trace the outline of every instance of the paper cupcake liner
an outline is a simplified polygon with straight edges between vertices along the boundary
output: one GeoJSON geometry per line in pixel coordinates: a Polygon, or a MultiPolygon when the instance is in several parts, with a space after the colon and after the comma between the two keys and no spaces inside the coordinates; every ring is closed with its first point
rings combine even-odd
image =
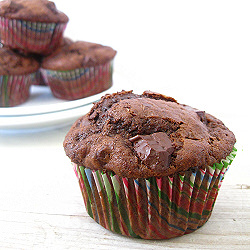
{"type": "Polygon", "coordinates": [[[31,84],[31,78],[32,74],[27,74],[29,75],[0,75],[0,106],[3,107],[12,107],[20,104],[26,101],[29,97],[29,91],[31,84]]]}
{"type": "Polygon", "coordinates": [[[83,98],[92,95],[96,94],[108,89],[112,86],[113,62],[113,60],[104,64],[93,67],[85,68],[81,68],[73,70],[65,71],[58,71],[42,69],[43,74],[47,85],[49,85],[54,96],[61,99],[72,100],[83,98]]]}
{"type": "Polygon", "coordinates": [[[32,75],[31,79],[32,81],[32,85],[44,86],[48,86],[47,85],[43,76],[43,74],[42,74],[40,69],[38,70],[33,74],[32,75]]]}
{"type": "Polygon", "coordinates": [[[20,50],[26,52],[42,54],[46,55],[52,52],[54,48],[56,48],[62,39],[63,33],[66,27],[67,23],[50,23],[34,22],[26,21],[22,20],[10,19],[4,17],[0,17],[0,35],[2,43],[12,48],[20,50]]]}
{"type": "Polygon", "coordinates": [[[147,179],[139,178],[135,179],[131,178],[122,178],[114,174],[91,170],[87,168],[73,164],[76,175],[79,181],[80,187],[88,214],[98,223],[107,229],[120,234],[132,237],[148,239],[168,239],[190,233],[201,227],[209,219],[220,187],[226,171],[236,155],[236,149],[234,148],[231,154],[219,163],[214,164],[212,167],[207,167],[205,170],[199,169],[193,171],[189,170],[182,174],[176,173],[172,177],[168,176],[159,178],[152,177],[147,179]]]}

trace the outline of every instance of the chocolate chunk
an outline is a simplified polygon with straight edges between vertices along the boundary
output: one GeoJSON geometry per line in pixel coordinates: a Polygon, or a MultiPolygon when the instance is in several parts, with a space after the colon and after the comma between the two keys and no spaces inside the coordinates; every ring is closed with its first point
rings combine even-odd
{"type": "Polygon", "coordinates": [[[129,139],[133,144],[134,148],[137,153],[139,157],[145,165],[149,166],[153,163],[157,163],[163,166],[169,166],[170,162],[170,156],[173,152],[174,150],[174,146],[173,146],[171,141],[165,132],[158,132],[150,135],[136,135],[136,136],[129,139]]]}
{"type": "Polygon", "coordinates": [[[198,111],[195,111],[197,115],[198,115],[202,123],[203,122],[205,124],[207,124],[207,119],[206,118],[205,111],[201,111],[197,110],[198,111]]]}

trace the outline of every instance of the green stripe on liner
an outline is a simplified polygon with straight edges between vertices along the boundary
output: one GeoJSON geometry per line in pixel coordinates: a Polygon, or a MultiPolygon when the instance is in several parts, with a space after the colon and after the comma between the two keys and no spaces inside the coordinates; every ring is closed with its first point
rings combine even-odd
{"type": "MultiPolygon", "coordinates": [[[[211,213],[211,210],[203,210],[202,215],[203,217],[204,215],[207,216],[211,213]]],[[[213,204],[215,203],[214,201],[213,204]]]]}
{"type": "Polygon", "coordinates": [[[193,177],[193,174],[189,175],[191,176],[185,175],[184,178],[184,182],[188,182],[189,184],[192,188],[193,190],[194,184],[193,180],[195,181],[196,175],[195,175],[194,179],[192,179],[191,181],[191,177],[193,177]]]}
{"type": "MultiPolygon", "coordinates": [[[[173,202],[171,202],[171,209],[172,209],[178,213],[179,214],[186,217],[187,218],[189,218],[200,219],[202,215],[198,213],[192,213],[186,210],[181,207],[180,207],[173,202]]],[[[169,197],[165,197],[167,196],[161,192],[160,193],[160,197],[166,201],[167,201],[167,202],[169,206],[170,209],[170,202],[168,198],[169,197]]],[[[204,203],[205,203],[205,201],[201,201],[204,203]]]]}
{"type": "MultiPolygon", "coordinates": [[[[96,173],[98,180],[99,184],[101,188],[102,197],[105,197],[105,192],[108,198],[108,196],[106,192],[105,189],[105,187],[103,185],[102,180],[101,182],[101,177],[99,171],[96,171],[96,173]]],[[[109,211],[108,206],[107,199],[101,199],[104,201],[105,211],[106,215],[109,215],[109,211]]],[[[108,219],[108,226],[111,231],[111,226],[109,218],[108,219]]]]}
{"type": "Polygon", "coordinates": [[[184,176],[183,176],[179,174],[179,177],[182,182],[184,181],[184,176]]]}
{"type": "Polygon", "coordinates": [[[115,216],[115,214],[113,210],[112,201],[112,197],[111,186],[109,182],[108,178],[105,173],[104,175],[103,173],[103,178],[105,186],[107,191],[107,195],[109,203],[110,212],[111,218],[111,222],[113,227],[113,231],[114,231],[121,234],[120,227],[119,229],[119,224],[115,216]]]}
{"type": "Polygon", "coordinates": [[[167,194],[163,192],[159,189],[158,188],[158,193],[160,198],[165,201],[168,205],[169,207],[171,204],[171,202],[167,194]]]}
{"type": "Polygon", "coordinates": [[[220,170],[222,170],[223,167],[227,168],[232,162],[236,155],[237,151],[238,150],[234,147],[232,151],[226,158],[227,159],[222,159],[220,163],[215,163],[214,165],[220,170]]]}
{"type": "MultiPolygon", "coordinates": [[[[189,213],[184,209],[180,207],[179,208],[177,204],[172,201],[171,202],[167,194],[161,191],[158,187],[156,180],[157,179],[152,177],[148,179],[148,180],[152,186],[153,184],[157,189],[158,194],[160,198],[166,202],[168,204],[169,210],[172,209],[173,209],[177,212],[178,210],[178,213],[186,217],[187,217],[189,213]]],[[[161,201],[161,204],[162,205],[165,205],[163,204],[162,203],[161,201]]]]}
{"type": "Polygon", "coordinates": [[[96,171],[96,174],[98,181],[99,184],[102,191],[104,188],[103,183],[102,183],[99,171],[96,171]]]}
{"type": "Polygon", "coordinates": [[[81,173],[82,179],[83,177],[84,184],[86,188],[88,196],[87,205],[87,211],[89,215],[93,218],[94,218],[92,209],[91,204],[92,203],[91,198],[92,193],[87,177],[85,171],[84,172],[85,167],[80,166],[79,168],[81,173]]]}
{"type": "Polygon", "coordinates": [[[199,189],[200,187],[200,185],[199,187],[195,181],[193,188],[199,189]]]}
{"type": "MultiPolygon", "coordinates": [[[[170,201],[167,195],[159,190],[158,190],[160,198],[167,202],[170,210],[170,208],[172,209],[178,213],[179,214],[186,217],[186,218],[190,217],[196,219],[200,219],[202,215],[197,213],[190,213],[190,212],[186,210],[181,207],[180,207],[175,203],[170,201]]],[[[163,205],[162,202],[161,205],[163,205]]]]}
{"type": "Polygon", "coordinates": [[[214,163],[212,166],[208,166],[214,170],[217,168],[214,163]]]}
{"type": "Polygon", "coordinates": [[[168,181],[169,181],[171,185],[173,185],[173,181],[171,180],[169,176],[166,177],[168,177],[168,181]]]}
{"type": "MultiPolygon", "coordinates": [[[[140,238],[138,235],[136,235],[132,229],[130,222],[129,216],[127,212],[126,213],[127,209],[123,204],[116,191],[115,190],[115,194],[119,210],[123,220],[124,220],[125,223],[129,232],[130,236],[137,238],[139,237],[140,238]]],[[[127,201],[129,202],[128,199],[127,201]]]]}
{"type": "Polygon", "coordinates": [[[215,163],[214,166],[221,171],[224,165],[224,164],[219,163],[215,163]]]}

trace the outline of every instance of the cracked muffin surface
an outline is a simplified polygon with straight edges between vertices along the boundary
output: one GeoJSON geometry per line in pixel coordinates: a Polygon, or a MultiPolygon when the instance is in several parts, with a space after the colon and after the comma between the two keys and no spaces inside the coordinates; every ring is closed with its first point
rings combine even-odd
{"type": "Polygon", "coordinates": [[[236,140],[234,135],[220,120],[209,114],[186,105],[178,103],[174,98],[148,91],[146,91],[141,95],[135,94],[131,91],[122,91],[117,93],[104,95],[99,102],[95,103],[89,113],[78,119],[71,128],[64,140],[64,148],[67,155],[74,163],[81,165],[94,170],[111,171],[122,177],[135,178],[161,177],[188,170],[194,168],[204,168],[222,160],[232,151],[236,140]]]}
{"type": "Polygon", "coordinates": [[[39,62],[34,57],[30,56],[28,57],[20,54],[12,50],[7,47],[4,47],[0,48],[0,75],[22,75],[32,73],[38,70],[39,68],[39,62]]]}
{"type": "Polygon", "coordinates": [[[54,52],[50,55],[44,58],[42,64],[42,68],[52,70],[72,70],[78,68],[87,67],[91,67],[104,64],[113,59],[116,55],[116,51],[110,47],[95,43],[83,41],[72,42],[67,44],[67,45],[62,47],[61,49],[54,52]]]}

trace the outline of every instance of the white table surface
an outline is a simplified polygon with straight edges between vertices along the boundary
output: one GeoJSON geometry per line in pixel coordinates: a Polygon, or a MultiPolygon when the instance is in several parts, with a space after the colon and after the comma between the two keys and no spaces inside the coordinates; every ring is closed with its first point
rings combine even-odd
{"type": "Polygon", "coordinates": [[[70,126],[61,124],[56,127],[39,130],[26,129],[21,131],[13,130],[0,130],[0,249],[158,249],[250,249],[250,184],[249,107],[250,57],[250,33],[249,29],[250,19],[250,3],[246,1],[125,1],[80,1],[57,0],[56,3],[59,9],[66,13],[70,19],[65,35],[75,40],[85,40],[110,45],[118,51],[115,61],[114,84],[118,89],[133,89],[136,94],[148,89],[174,97],[180,102],[206,111],[221,119],[236,135],[238,152],[236,158],[226,175],[220,191],[211,217],[205,225],[194,233],[173,239],[156,241],[133,239],[121,236],[104,229],[87,215],[76,178],[69,159],[65,156],[62,143],[70,126]]]}

